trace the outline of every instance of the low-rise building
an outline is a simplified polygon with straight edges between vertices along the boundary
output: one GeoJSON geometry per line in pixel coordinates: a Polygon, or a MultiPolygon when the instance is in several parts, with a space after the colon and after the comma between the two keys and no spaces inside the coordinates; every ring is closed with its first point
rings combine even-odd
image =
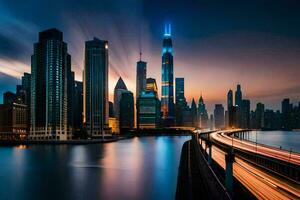
{"type": "Polygon", "coordinates": [[[18,103],[12,102],[14,103],[4,104],[0,105],[0,140],[23,140],[27,138],[27,106],[24,104],[18,103]]]}

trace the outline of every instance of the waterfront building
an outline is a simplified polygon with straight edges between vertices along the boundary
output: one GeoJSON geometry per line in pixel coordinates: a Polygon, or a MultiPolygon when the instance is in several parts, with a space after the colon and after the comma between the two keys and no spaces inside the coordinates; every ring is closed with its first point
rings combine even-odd
{"type": "Polygon", "coordinates": [[[99,137],[109,133],[108,120],[109,116],[108,93],[108,42],[97,38],[92,39],[94,40],[86,41],[85,44],[84,79],[84,122],[87,133],[90,137],[99,137]]]}
{"type": "Polygon", "coordinates": [[[152,78],[147,78],[146,83],[146,90],[142,92],[139,98],[138,97],[137,122],[137,128],[140,129],[148,129],[159,128],[161,119],[160,116],[160,103],[157,92],[157,87],[156,80],[152,78]]]}
{"type": "Polygon", "coordinates": [[[175,97],[176,95],[175,102],[175,118],[176,126],[182,126],[183,124],[183,116],[182,114],[184,110],[187,106],[186,97],[185,99],[184,90],[184,78],[176,78],[175,81],[175,97]]]}
{"type": "Polygon", "coordinates": [[[74,108],[73,115],[73,125],[74,131],[81,131],[83,128],[83,82],[77,81],[75,81],[74,91],[74,95],[73,106],[74,104],[73,110],[74,108]]]}
{"type": "MultiPolygon", "coordinates": [[[[68,107],[67,110],[68,110],[67,114],[68,120],[68,128],[72,133],[76,130],[74,128],[74,124],[75,106],[75,75],[73,71],[71,71],[71,66],[69,66],[70,68],[71,73],[69,73],[68,78],[68,87],[67,85],[68,91],[68,99],[67,97],[68,103],[67,102],[68,107]]],[[[68,59],[72,59],[69,57],[68,57],[68,59]]],[[[70,61],[67,62],[71,62],[71,60],[70,61]]]]}
{"type": "Polygon", "coordinates": [[[267,109],[266,109],[264,113],[264,127],[262,127],[266,130],[276,130],[281,128],[280,113],[279,111],[274,112],[273,110],[267,109]]]}
{"type": "Polygon", "coordinates": [[[111,133],[114,134],[119,134],[120,132],[119,124],[119,120],[117,118],[113,117],[109,117],[109,128],[111,129],[111,133]]]}
{"type": "Polygon", "coordinates": [[[122,78],[120,77],[118,80],[118,81],[114,89],[114,104],[113,102],[114,108],[114,114],[117,119],[119,119],[120,113],[120,103],[122,95],[122,93],[128,91],[126,86],[122,78]]]}
{"type": "Polygon", "coordinates": [[[155,91],[147,90],[148,91],[143,91],[138,99],[138,107],[137,111],[138,119],[138,129],[150,129],[159,128],[160,124],[160,102],[155,91]]]}
{"type": "Polygon", "coordinates": [[[26,118],[27,122],[26,121],[27,127],[27,131],[29,134],[30,128],[30,121],[31,115],[30,117],[31,111],[31,74],[25,72],[21,78],[22,83],[21,86],[23,92],[17,92],[18,94],[16,95],[20,96],[20,93],[22,93],[22,99],[23,103],[27,106],[27,114],[26,118]]]}
{"type": "Polygon", "coordinates": [[[217,104],[215,105],[214,114],[214,126],[216,129],[220,129],[224,128],[224,108],[222,104],[217,104]]]}
{"type": "Polygon", "coordinates": [[[290,99],[286,98],[282,101],[281,105],[282,117],[282,128],[288,130],[292,129],[291,117],[292,113],[292,104],[290,103],[290,99]]]}
{"type": "Polygon", "coordinates": [[[31,122],[30,139],[51,140],[64,140],[71,139],[72,135],[68,128],[68,79],[71,72],[71,60],[67,50],[67,45],[63,40],[63,33],[56,29],[48,29],[50,30],[43,31],[39,33],[39,41],[34,44],[34,52],[31,59],[31,122]]]}
{"type": "Polygon", "coordinates": [[[0,105],[0,140],[22,140],[26,139],[28,135],[27,126],[27,105],[20,102],[14,101],[16,102],[12,102],[0,105]]]}
{"type": "Polygon", "coordinates": [[[113,102],[109,101],[109,116],[110,118],[114,117],[114,107],[113,102]]]}
{"type": "Polygon", "coordinates": [[[121,132],[124,131],[133,129],[134,125],[134,100],[133,93],[129,91],[124,91],[123,93],[122,91],[119,107],[120,114],[119,115],[119,125],[121,132]]]}
{"type": "Polygon", "coordinates": [[[3,104],[11,104],[16,100],[17,96],[15,93],[8,91],[4,93],[3,96],[3,104]]]}
{"type": "Polygon", "coordinates": [[[140,59],[137,63],[136,68],[136,98],[137,100],[139,96],[142,91],[146,90],[146,67],[147,63],[146,62],[141,60],[141,52],[140,54],[140,59]]]}
{"type": "Polygon", "coordinates": [[[142,53],[140,53],[140,59],[137,63],[136,70],[136,102],[137,120],[137,127],[139,127],[139,118],[138,107],[139,105],[138,100],[142,92],[146,90],[147,79],[146,76],[147,71],[146,67],[147,63],[143,61],[142,61],[141,57],[142,53]]]}
{"type": "Polygon", "coordinates": [[[162,57],[162,86],[161,107],[162,119],[164,127],[169,127],[174,125],[174,97],[173,92],[174,94],[173,87],[173,51],[171,35],[171,26],[170,24],[167,26],[165,26],[165,31],[163,40],[162,57]]]}

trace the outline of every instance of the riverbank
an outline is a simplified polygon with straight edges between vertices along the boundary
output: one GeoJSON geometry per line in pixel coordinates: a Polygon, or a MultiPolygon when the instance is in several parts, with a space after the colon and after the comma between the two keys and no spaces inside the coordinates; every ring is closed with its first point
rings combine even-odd
{"type": "Polygon", "coordinates": [[[135,136],[119,136],[117,137],[108,138],[100,139],[88,139],[70,140],[61,141],[57,140],[35,140],[11,141],[0,141],[0,146],[6,146],[25,145],[59,145],[63,144],[72,145],[82,145],[89,144],[106,143],[115,142],[121,140],[133,138],[135,136]]]}
{"type": "Polygon", "coordinates": [[[115,135],[111,137],[107,137],[103,139],[102,138],[96,139],[79,139],[59,141],[60,140],[11,140],[1,141],[0,139],[0,146],[6,146],[27,145],[77,145],[94,144],[101,143],[105,143],[116,142],[120,140],[130,139],[136,137],[146,137],[167,136],[189,136],[192,134],[188,131],[172,130],[167,131],[163,130],[165,131],[161,133],[156,133],[153,131],[147,131],[133,132],[129,134],[121,135],[115,135]]]}

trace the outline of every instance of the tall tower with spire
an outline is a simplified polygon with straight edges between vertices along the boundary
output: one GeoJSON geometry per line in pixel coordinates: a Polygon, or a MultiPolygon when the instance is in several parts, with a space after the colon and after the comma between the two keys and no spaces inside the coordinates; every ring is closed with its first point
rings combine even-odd
{"type": "MultiPolygon", "coordinates": [[[[146,78],[147,67],[147,63],[143,61],[142,60],[142,52],[140,52],[140,58],[138,62],[137,61],[136,72],[136,110],[138,110],[139,103],[138,103],[140,95],[142,94],[142,92],[146,90],[146,84],[147,76],[146,78]]],[[[137,127],[139,127],[139,116],[137,116],[137,127]]]]}
{"type": "Polygon", "coordinates": [[[161,108],[163,124],[166,127],[175,125],[174,124],[174,97],[173,84],[174,80],[173,75],[173,51],[172,47],[171,30],[171,26],[172,25],[169,24],[165,25],[165,29],[163,41],[162,56],[162,89],[161,104],[161,108]]]}
{"type": "Polygon", "coordinates": [[[136,98],[137,100],[142,91],[146,90],[146,76],[147,64],[144,60],[143,62],[141,57],[142,55],[141,51],[140,53],[140,58],[138,62],[137,61],[136,74],[136,98]]]}

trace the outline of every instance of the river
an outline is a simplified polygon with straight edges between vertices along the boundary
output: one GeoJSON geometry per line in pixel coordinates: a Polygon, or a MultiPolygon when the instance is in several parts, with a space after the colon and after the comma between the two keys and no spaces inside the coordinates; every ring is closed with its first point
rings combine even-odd
{"type": "MultiPolygon", "coordinates": [[[[281,147],[282,148],[291,151],[289,150],[295,151],[300,153],[300,132],[298,131],[257,131],[257,142],[260,143],[279,148],[281,147]]],[[[251,131],[249,136],[251,141],[255,142],[256,140],[256,131],[251,131]]]]}
{"type": "Polygon", "coordinates": [[[183,143],[191,137],[187,136],[160,136],[158,137],[144,137],[129,139],[111,143],[83,145],[38,145],[11,147],[0,147],[0,199],[5,200],[18,199],[27,200],[50,199],[70,199],[74,200],[97,199],[175,199],[177,176],[181,150],[183,143]]]}

